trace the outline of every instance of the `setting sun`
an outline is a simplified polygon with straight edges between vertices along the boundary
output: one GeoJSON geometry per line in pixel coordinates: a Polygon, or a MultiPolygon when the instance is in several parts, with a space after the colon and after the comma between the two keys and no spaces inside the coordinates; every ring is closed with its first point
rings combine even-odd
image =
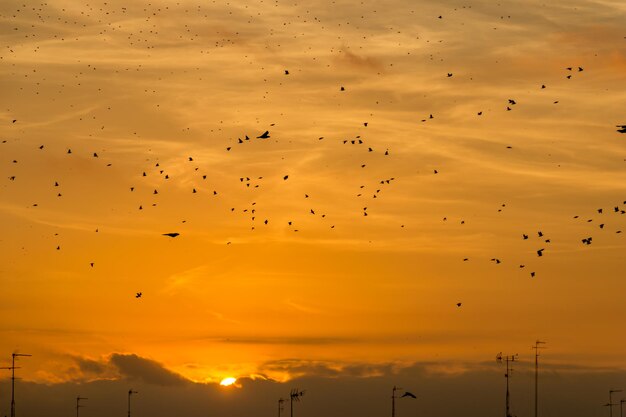
{"type": "Polygon", "coordinates": [[[235,383],[237,379],[233,377],[226,377],[228,378],[224,378],[220,383],[220,385],[225,386],[229,386],[235,383]]]}

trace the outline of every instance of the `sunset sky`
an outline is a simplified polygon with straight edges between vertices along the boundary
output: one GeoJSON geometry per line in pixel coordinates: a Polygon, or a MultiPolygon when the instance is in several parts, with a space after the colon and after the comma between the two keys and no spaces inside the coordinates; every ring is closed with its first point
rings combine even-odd
{"type": "MultiPolygon", "coordinates": [[[[520,354],[516,415],[532,415],[532,346],[537,339],[548,342],[541,359],[547,370],[545,412],[569,409],[590,416],[607,415],[608,389],[626,388],[626,135],[616,130],[626,123],[626,3],[621,0],[522,1],[284,1],[2,0],[0,10],[0,367],[10,366],[12,351],[34,355],[19,360],[20,417],[73,414],[77,394],[91,398],[85,417],[125,413],[127,389],[141,386],[136,412],[146,417],[173,414],[149,401],[188,400],[187,415],[276,415],[276,401],[297,385],[308,390],[297,411],[302,416],[388,415],[393,384],[419,395],[415,406],[402,403],[397,415],[498,416],[503,414],[504,368],[495,361],[496,353],[520,354]],[[471,411],[445,401],[447,389],[474,402],[471,411]],[[357,409],[348,408],[339,392],[359,399],[357,409]],[[218,387],[225,377],[239,378],[234,387],[218,387]]],[[[9,371],[0,373],[0,412],[9,415],[9,371]]]]}

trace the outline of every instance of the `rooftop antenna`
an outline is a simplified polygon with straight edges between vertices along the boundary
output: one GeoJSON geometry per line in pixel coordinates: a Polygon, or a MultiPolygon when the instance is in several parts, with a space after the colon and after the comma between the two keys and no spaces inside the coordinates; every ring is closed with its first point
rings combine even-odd
{"type": "Polygon", "coordinates": [[[401,390],[402,388],[394,385],[392,389],[392,404],[391,417],[395,417],[395,406],[396,392],[397,390],[401,390]]]}
{"type": "Polygon", "coordinates": [[[82,400],[86,400],[89,398],[77,396],[76,399],[76,417],[79,417],[79,408],[84,407],[85,407],[84,405],[80,405],[80,401],[82,400]]]}
{"type": "Polygon", "coordinates": [[[618,392],[622,392],[622,390],[620,389],[618,390],[609,390],[609,402],[607,405],[609,408],[609,416],[612,417],[612,411],[613,405],[617,405],[612,403],[612,394],[618,392]]]}
{"type": "Polygon", "coordinates": [[[285,401],[285,399],[281,398],[279,398],[278,403],[278,417],[281,417],[281,413],[283,410],[283,405],[285,401]]]}
{"type": "Polygon", "coordinates": [[[543,349],[546,348],[539,345],[547,343],[545,341],[536,340],[535,345],[531,348],[535,350],[535,417],[538,417],[538,367],[539,349],[543,349]]]}
{"type": "Polygon", "coordinates": [[[11,385],[11,417],[15,417],[15,399],[14,395],[15,381],[15,369],[19,369],[19,367],[15,367],[15,363],[16,357],[28,357],[33,356],[29,354],[17,353],[12,353],[12,366],[9,368],[12,370],[11,385]]]}
{"type": "Polygon", "coordinates": [[[293,403],[294,401],[299,402],[301,397],[304,395],[305,391],[303,390],[301,391],[296,388],[297,389],[292,389],[290,393],[290,417],[293,417],[293,403]]]}
{"type": "Polygon", "coordinates": [[[131,398],[132,394],[138,394],[138,392],[131,389],[128,392],[128,417],[131,417],[131,398]]]}
{"type": "Polygon", "coordinates": [[[407,391],[401,396],[399,397],[396,396],[396,391],[398,390],[402,390],[402,388],[395,386],[394,386],[392,390],[392,417],[395,417],[395,399],[398,398],[406,397],[417,398],[415,395],[407,391]]]}
{"type": "Polygon", "coordinates": [[[517,360],[518,354],[512,355],[503,356],[501,351],[496,357],[496,362],[501,363],[506,362],[506,371],[505,375],[506,381],[506,417],[513,417],[510,412],[510,401],[509,380],[510,376],[513,370],[510,364],[516,360],[517,360]]]}
{"type": "Polygon", "coordinates": [[[621,399],[620,402],[620,417],[623,417],[623,408],[622,406],[625,402],[626,404],[626,399],[621,399]]]}

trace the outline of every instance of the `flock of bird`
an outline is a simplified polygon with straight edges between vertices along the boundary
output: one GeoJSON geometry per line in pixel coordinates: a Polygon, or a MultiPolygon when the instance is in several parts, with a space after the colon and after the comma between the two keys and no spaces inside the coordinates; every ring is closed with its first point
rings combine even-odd
{"type": "MultiPolygon", "coordinates": [[[[394,155],[403,153],[401,149],[391,151],[389,146],[378,147],[367,139],[367,135],[360,133],[353,136],[329,139],[325,136],[316,136],[311,138],[311,142],[332,141],[332,146],[345,146],[364,158],[370,154],[386,158],[386,163],[392,167],[394,163],[394,155]]],[[[600,219],[590,218],[585,220],[594,233],[580,237],[581,245],[590,246],[596,233],[609,233],[609,224],[618,224],[612,231],[617,234],[622,233],[617,216],[625,214],[626,201],[610,202],[611,210],[596,209],[600,219]]],[[[223,148],[230,155],[238,151],[240,146],[247,146],[256,142],[270,142],[269,139],[282,140],[280,136],[270,132],[275,126],[272,122],[263,131],[253,134],[247,133],[235,139],[223,137],[223,148]]],[[[354,197],[362,199],[368,198],[380,200],[385,188],[391,186],[397,177],[384,177],[367,183],[365,178],[354,193],[354,197]]],[[[250,230],[255,231],[257,227],[269,225],[273,220],[270,215],[259,217],[260,205],[253,199],[245,207],[228,207],[230,212],[242,213],[249,222],[250,230]]],[[[549,256],[552,239],[545,236],[541,230],[536,232],[522,232],[521,236],[522,240],[532,242],[534,246],[527,252],[535,254],[538,259],[549,256]]],[[[165,163],[152,161],[153,166],[136,168],[142,179],[157,175],[163,182],[174,178],[174,174],[169,173],[165,163]]],[[[235,173],[231,176],[247,189],[254,190],[261,189],[267,178],[264,176],[235,173]]],[[[157,33],[145,34],[131,33],[128,38],[129,45],[145,44],[146,49],[153,50],[157,45],[157,33]]],[[[207,181],[207,174],[200,174],[199,157],[189,155],[187,162],[194,165],[192,169],[199,181],[207,181]]],[[[502,112],[509,112],[524,105],[516,98],[508,98],[506,102],[500,102],[502,112]]],[[[571,80],[584,71],[582,66],[575,65],[565,68],[566,73],[565,78],[571,80]]],[[[307,214],[325,220],[328,214],[313,205],[305,207],[307,214]]],[[[5,126],[2,131],[5,138],[1,142],[6,146],[15,141],[15,131],[5,126]]],[[[179,230],[171,231],[163,230],[161,235],[168,238],[181,238],[185,233],[179,230]]],[[[425,111],[425,116],[417,117],[422,123],[437,122],[435,114],[425,111]]],[[[295,218],[286,220],[284,225],[294,232],[301,231],[295,218]]],[[[63,197],[62,184],[55,180],[50,180],[58,198],[63,197]]],[[[103,151],[81,149],[82,155],[88,154],[93,158],[101,158],[103,151]]],[[[135,184],[130,187],[130,192],[147,188],[155,182],[151,180],[145,184],[135,184]]],[[[274,183],[291,180],[290,173],[285,173],[280,177],[268,179],[274,183]]],[[[367,217],[370,212],[368,203],[363,203],[358,216],[367,217]]],[[[211,197],[220,198],[223,191],[209,187],[207,192],[211,197]]],[[[304,189],[300,197],[306,201],[312,201],[313,192],[304,189]]],[[[278,71],[285,77],[294,77],[298,74],[289,68],[278,71]]],[[[21,121],[11,115],[7,120],[12,127],[19,128],[21,121]]],[[[189,187],[189,192],[193,194],[203,194],[205,190],[196,185],[189,187]]],[[[226,38],[216,42],[215,48],[222,48],[233,41],[226,38]]],[[[20,184],[20,176],[12,173],[6,179],[12,183],[20,184]]],[[[493,257],[489,259],[496,265],[505,264],[507,260],[499,257],[493,257]]],[[[444,79],[457,79],[455,72],[446,72],[440,75],[444,79]]],[[[158,202],[140,203],[137,209],[142,210],[149,206],[156,207],[158,202]]],[[[47,151],[46,144],[32,145],[32,151],[47,151]]],[[[333,87],[342,94],[350,94],[350,90],[343,85],[333,87]]],[[[368,129],[370,121],[362,121],[353,129],[368,129]]],[[[484,116],[486,109],[474,109],[471,115],[484,116]]],[[[104,164],[110,168],[115,162],[112,155],[105,155],[109,158],[104,164]]],[[[188,28],[189,43],[193,41],[200,35],[191,33],[188,28]]],[[[76,155],[76,151],[68,147],[65,153],[68,157],[76,155]]],[[[442,167],[432,168],[432,175],[441,175],[442,167]]],[[[617,125],[619,133],[626,133],[626,125],[617,125]]],[[[19,164],[17,158],[9,158],[9,164],[15,166],[19,164]]],[[[528,274],[533,278],[537,276],[537,270],[534,266],[528,274]]],[[[152,196],[159,195],[162,191],[157,187],[152,190],[152,196]]],[[[335,230],[336,224],[331,221],[324,226],[335,230]]],[[[128,12],[124,7],[116,12],[122,16],[128,12]]],[[[368,164],[364,161],[358,165],[362,169],[368,168],[368,164]]],[[[548,88],[545,83],[535,88],[542,90],[548,88]]],[[[135,292],[135,298],[142,298],[143,292],[135,292]]],[[[506,204],[502,204],[498,209],[500,213],[506,208],[506,204]]],[[[108,23],[108,30],[115,31],[116,27],[108,23]]],[[[8,45],[9,51],[7,57],[13,53],[12,45],[8,45]]],[[[36,12],[40,19],[44,20],[44,13],[36,12]]],[[[526,268],[526,262],[518,265],[520,269],[526,268]]],[[[61,138],[50,138],[51,141],[61,141],[61,138]]],[[[56,250],[60,250],[62,246],[56,244],[56,250]]],[[[463,302],[457,302],[456,306],[461,307],[463,302]]],[[[7,151],[1,151],[1,155],[7,155],[7,151]]],[[[39,203],[33,203],[32,207],[38,207],[39,203]]],[[[573,219],[582,219],[577,214],[573,219]]],[[[96,9],[89,12],[96,15],[96,9]]],[[[461,220],[459,224],[465,224],[465,220],[461,220]]],[[[90,262],[90,266],[94,268],[94,262],[90,262]]],[[[556,99],[553,104],[560,103],[556,99]]],[[[90,145],[86,142],[85,149],[90,145]]],[[[159,13],[165,12],[159,8],[159,13]]],[[[447,222],[447,216],[442,219],[447,222]]],[[[469,257],[462,260],[469,261],[469,257]]],[[[435,18],[442,19],[441,15],[435,18]]]]}

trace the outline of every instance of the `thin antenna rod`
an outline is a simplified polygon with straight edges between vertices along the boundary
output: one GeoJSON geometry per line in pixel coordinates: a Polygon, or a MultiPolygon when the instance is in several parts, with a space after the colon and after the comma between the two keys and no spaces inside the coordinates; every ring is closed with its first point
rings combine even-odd
{"type": "Polygon", "coordinates": [[[609,416],[612,417],[612,408],[614,404],[612,402],[612,394],[618,392],[622,392],[621,388],[620,390],[609,390],[609,401],[608,405],[609,409],[609,416]]]}
{"type": "Polygon", "coordinates": [[[131,395],[134,394],[138,394],[138,392],[131,389],[128,392],[128,417],[131,417],[131,395]]]}
{"type": "Polygon", "coordinates": [[[505,407],[506,412],[505,417],[512,417],[510,410],[510,400],[509,379],[513,370],[511,363],[517,360],[518,354],[512,355],[508,355],[503,358],[501,351],[496,357],[498,363],[506,362],[506,371],[505,375],[506,381],[506,409],[505,407]]]}
{"type": "Polygon", "coordinates": [[[84,405],[80,405],[80,401],[82,400],[86,400],[89,398],[77,396],[76,399],[76,417],[79,417],[79,408],[84,407],[85,407],[84,405]]]}
{"type": "Polygon", "coordinates": [[[278,401],[278,417],[281,417],[281,413],[283,408],[283,404],[285,400],[282,398],[281,397],[278,401]]]}
{"type": "Polygon", "coordinates": [[[19,367],[15,368],[15,361],[16,357],[26,357],[33,356],[29,354],[13,353],[12,354],[12,364],[11,368],[12,372],[11,383],[11,417],[15,417],[15,398],[14,394],[15,386],[15,369],[19,369],[19,367]]]}
{"type": "Polygon", "coordinates": [[[535,409],[535,417],[538,417],[538,367],[539,349],[545,348],[540,346],[540,344],[544,344],[547,343],[539,340],[536,340],[535,345],[531,348],[535,349],[535,405],[534,403],[535,409]]]}
{"type": "Polygon", "coordinates": [[[290,416],[293,417],[293,403],[294,401],[299,402],[301,397],[304,395],[305,391],[303,390],[301,391],[296,388],[297,389],[292,389],[290,393],[290,416]]]}

